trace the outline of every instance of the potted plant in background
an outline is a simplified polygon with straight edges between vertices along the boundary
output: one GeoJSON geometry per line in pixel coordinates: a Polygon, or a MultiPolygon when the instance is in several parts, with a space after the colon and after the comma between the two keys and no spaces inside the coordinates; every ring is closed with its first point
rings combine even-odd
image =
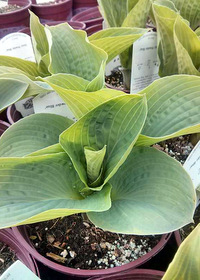
{"type": "MultiPolygon", "coordinates": [[[[87,212],[88,218],[97,226],[104,229],[121,233],[150,234],[169,232],[183,224],[188,223],[192,218],[195,206],[195,192],[190,177],[178,162],[161,152],[153,148],[145,147],[163,140],[186,133],[199,131],[199,116],[196,110],[198,106],[199,95],[196,91],[200,81],[200,77],[182,75],[169,77],[158,80],[138,95],[127,95],[122,92],[118,97],[107,97],[107,101],[99,98],[97,93],[88,94],[83,92],[69,95],[69,90],[60,86],[67,83],[56,75],[44,79],[67,100],[77,100],[69,105],[79,120],[62,133],[59,138],[59,143],[45,148],[52,136],[53,130],[48,128],[49,116],[42,114],[30,116],[13,125],[2,137],[0,150],[2,158],[0,160],[2,177],[1,186],[1,195],[2,201],[7,201],[7,206],[2,207],[1,214],[4,227],[14,224],[24,224],[53,218],[79,212],[87,212]],[[15,197],[8,195],[4,190],[15,188],[15,197]],[[18,209],[8,217],[8,205],[18,209]],[[28,211],[22,215],[21,209],[25,206],[24,200],[28,211]],[[18,178],[21,183],[19,193],[16,189],[18,178]],[[40,134],[26,129],[33,126],[40,134]],[[20,137],[16,136],[16,130],[20,131],[20,137]],[[169,126],[172,120],[177,125],[169,126]],[[93,106],[88,110],[86,104],[93,106]],[[15,173],[19,175],[14,182],[15,173]],[[33,123],[36,118],[39,124],[33,123]],[[44,149],[35,152],[39,147],[44,149]],[[95,105],[91,100],[97,100],[95,105]],[[26,198],[22,199],[22,192],[26,198]],[[185,118],[189,113],[191,117],[185,118]],[[4,219],[3,209],[6,213],[4,219]],[[7,148],[12,145],[12,149],[7,148]],[[56,190],[54,180],[56,180],[56,190]]],[[[83,277],[100,274],[107,274],[130,269],[125,265],[111,270],[84,271],[63,267],[62,271],[69,274],[83,277]]],[[[55,265],[55,269],[60,269],[60,265],[55,265]]]]}
{"type": "Polygon", "coordinates": [[[56,73],[66,77],[68,81],[72,80],[67,87],[72,91],[82,90],[89,92],[100,90],[104,88],[104,67],[106,63],[129,46],[146,32],[146,30],[136,28],[114,29],[105,30],[101,35],[100,40],[90,40],[90,44],[84,31],[73,30],[67,23],[56,26],[46,27],[42,26],[37,17],[31,13],[31,29],[34,52],[37,63],[24,60],[17,58],[5,56],[1,56],[0,62],[1,84],[1,89],[0,93],[1,101],[1,105],[0,110],[3,110],[12,104],[19,100],[30,96],[34,96],[43,93],[51,92],[53,89],[40,79],[56,73]],[[62,54],[66,62],[64,69],[57,59],[62,54]],[[84,81],[81,79],[85,79],[85,86],[79,86],[79,81],[84,81]],[[50,54],[52,58],[51,66],[47,58],[50,54]],[[101,48],[94,46],[94,42],[99,43],[101,48]],[[53,40],[53,45],[51,45],[50,36],[53,40]],[[59,54],[55,51],[59,47],[59,54]],[[50,32],[48,37],[45,31],[50,32]],[[88,69],[88,61],[90,61],[90,66],[88,69]],[[121,45],[117,44],[120,39],[121,45]],[[12,93],[15,88],[15,94],[12,93]],[[79,54],[82,54],[81,59],[79,54]],[[73,56],[73,62],[71,60],[73,56]],[[88,60],[85,59],[87,56],[88,60]]]}
{"type": "Polygon", "coordinates": [[[9,229],[0,230],[0,253],[1,257],[0,268],[0,276],[12,263],[13,262],[18,259],[24,263],[29,269],[37,275],[39,276],[39,273],[38,268],[36,263],[27,252],[21,245],[15,237],[10,229],[9,229]]]}
{"type": "Polygon", "coordinates": [[[51,1],[49,0],[43,1],[33,0],[32,2],[31,9],[41,20],[44,24],[45,23],[48,21],[57,21],[70,20],[72,16],[72,0],[60,0],[62,1],[56,0],[51,1]]]}
{"type": "MultiPolygon", "coordinates": [[[[192,10],[190,8],[191,4],[190,1],[172,1],[168,0],[166,1],[160,0],[152,1],[148,0],[128,1],[117,1],[109,1],[99,0],[100,9],[108,27],[123,27],[127,26],[132,27],[145,27],[149,18],[153,21],[156,27],[158,35],[158,54],[160,62],[159,74],[161,77],[174,74],[188,74],[199,75],[199,54],[200,45],[198,36],[189,26],[184,19],[180,16],[179,11],[180,6],[181,4],[182,17],[187,16],[188,20],[192,18],[191,13],[194,17],[191,27],[198,26],[198,17],[195,15],[199,14],[199,8],[195,9],[196,5],[198,5],[196,0],[192,10]],[[186,34],[183,38],[182,34],[186,34]]],[[[130,89],[130,80],[132,61],[132,47],[120,54],[120,56],[125,89],[130,89]]]]}
{"type": "Polygon", "coordinates": [[[29,26],[29,14],[28,9],[32,8],[31,7],[31,2],[28,0],[18,0],[20,1],[13,0],[9,0],[7,6],[7,4],[3,7],[0,8],[0,39],[6,35],[10,33],[15,32],[21,29],[25,26],[29,26]]]}

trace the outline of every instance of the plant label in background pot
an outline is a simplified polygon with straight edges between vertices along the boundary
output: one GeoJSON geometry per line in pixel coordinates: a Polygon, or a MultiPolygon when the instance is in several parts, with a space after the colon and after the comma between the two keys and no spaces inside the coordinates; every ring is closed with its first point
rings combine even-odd
{"type": "Polygon", "coordinates": [[[113,69],[120,67],[121,65],[119,56],[116,57],[112,60],[106,65],[105,72],[106,76],[112,75],[111,74],[113,69]]]}
{"type": "Polygon", "coordinates": [[[20,261],[18,260],[13,264],[0,276],[0,280],[38,280],[41,278],[39,278],[30,270],[20,261]]]}
{"type": "MultiPolygon", "coordinates": [[[[3,55],[15,57],[35,62],[35,58],[32,45],[31,39],[29,35],[23,33],[15,32],[17,33],[13,33],[6,36],[0,40],[0,55],[3,55]]],[[[32,98],[29,97],[20,101],[15,104],[17,111],[19,111],[23,117],[27,116],[34,113],[32,103],[32,98]]]]}
{"type": "Polygon", "coordinates": [[[66,117],[67,117],[72,120],[76,121],[76,119],[75,117],[69,108],[64,102],[62,99],[56,92],[52,91],[44,94],[41,94],[37,96],[33,99],[33,106],[35,113],[50,113],[60,115],[66,117]]]}
{"type": "Polygon", "coordinates": [[[148,33],[144,35],[133,44],[132,66],[131,79],[131,89],[130,93],[136,93],[142,90],[149,85],[155,80],[159,78],[158,72],[159,70],[159,65],[157,53],[157,33],[153,32],[148,32],[148,33]]]}
{"type": "MultiPolygon", "coordinates": [[[[200,190],[200,141],[199,141],[192,151],[187,159],[183,165],[185,169],[189,174],[192,180],[194,185],[197,190],[200,190]]],[[[197,191],[198,199],[200,199],[199,191],[198,193],[197,191]]]]}
{"type": "Polygon", "coordinates": [[[8,1],[7,0],[3,1],[5,0],[0,0],[0,8],[6,7],[8,5],[8,1]]]}

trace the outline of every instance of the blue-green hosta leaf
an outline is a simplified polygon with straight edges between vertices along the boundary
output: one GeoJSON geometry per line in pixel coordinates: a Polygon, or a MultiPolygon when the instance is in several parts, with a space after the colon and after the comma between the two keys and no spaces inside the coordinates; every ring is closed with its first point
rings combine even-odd
{"type": "Polygon", "coordinates": [[[58,86],[62,88],[67,89],[73,91],[86,91],[88,84],[89,86],[89,81],[77,76],[69,74],[59,73],[45,78],[42,80],[49,82],[58,86]]]}
{"type": "Polygon", "coordinates": [[[52,114],[35,114],[22,119],[14,124],[7,130],[5,132],[0,139],[0,157],[22,157],[39,150],[59,142],[59,135],[65,130],[73,124],[73,121],[61,116],[52,114]]]}
{"type": "Polygon", "coordinates": [[[42,221],[65,216],[77,213],[92,211],[104,211],[110,208],[110,186],[108,183],[101,192],[96,192],[85,198],[79,193],[83,186],[83,185],[74,169],[71,161],[65,153],[60,153],[48,155],[19,158],[0,158],[0,228],[42,221]]]}
{"type": "Polygon", "coordinates": [[[6,108],[21,98],[25,93],[28,88],[29,85],[27,83],[13,79],[9,78],[2,78],[0,75],[0,111],[4,110],[6,108]]]}
{"type": "Polygon", "coordinates": [[[182,135],[200,132],[200,77],[187,75],[176,75],[174,76],[166,77],[153,82],[152,84],[139,93],[146,93],[148,109],[148,112],[146,121],[140,136],[137,142],[137,145],[149,145],[168,139],[182,135]]]}
{"type": "Polygon", "coordinates": [[[117,170],[121,164],[125,161],[140,133],[145,121],[147,110],[145,96],[131,95],[126,95],[112,99],[95,108],[64,132],[60,135],[60,143],[65,151],[71,158],[75,168],[86,187],[88,183],[86,163],[84,151],[84,147],[89,147],[97,151],[101,149],[106,145],[106,154],[103,166],[104,182],[107,182],[117,170]]]}
{"type": "Polygon", "coordinates": [[[146,25],[146,24],[150,10],[151,4],[151,0],[138,0],[137,5],[136,3],[130,12],[129,12],[127,16],[124,20],[122,24],[122,27],[145,27],[146,25]]]}
{"type": "Polygon", "coordinates": [[[101,213],[89,213],[88,217],[95,225],[106,230],[121,233],[144,235],[155,234],[160,234],[173,231],[192,221],[193,214],[195,209],[195,191],[190,177],[179,163],[164,153],[153,148],[145,147],[134,147],[128,158],[109,182],[112,187],[111,196],[112,205],[109,210],[101,213]]]}
{"type": "Polygon", "coordinates": [[[96,46],[102,49],[108,54],[108,58],[107,63],[128,48],[138,39],[147,32],[148,32],[148,29],[136,28],[130,28],[126,27],[124,28],[120,27],[122,28],[111,28],[99,31],[100,32],[95,33],[89,37],[90,42],[96,46]]]}
{"type": "Polygon", "coordinates": [[[107,58],[107,54],[102,50],[96,47],[88,41],[85,31],[74,30],[66,23],[55,26],[49,27],[45,27],[50,49],[50,62],[49,71],[53,74],[61,73],[70,74],[80,77],[91,82],[90,91],[92,87],[96,86],[96,90],[102,88],[104,84],[104,71],[105,65],[107,58]]]}
{"type": "Polygon", "coordinates": [[[175,5],[178,10],[179,10],[181,15],[190,22],[191,28],[194,29],[200,24],[200,4],[199,0],[171,0],[175,5]]]}
{"type": "MultiPolygon", "coordinates": [[[[26,83],[28,86],[27,90],[25,91],[23,96],[20,97],[20,99],[22,99],[40,94],[45,93],[46,93],[51,89],[45,89],[45,87],[41,84],[35,81],[33,81],[28,77],[24,74],[19,73],[7,73],[5,74],[0,74],[0,78],[17,80],[17,81],[26,83]]],[[[13,103],[17,101],[15,95],[14,96],[13,92],[8,92],[9,90],[9,89],[3,93],[6,95],[12,94],[13,96],[13,103]]],[[[3,106],[3,103],[0,105],[3,106]]]]}
{"type": "Polygon", "coordinates": [[[100,10],[109,27],[121,27],[123,22],[127,15],[128,8],[128,4],[127,0],[98,0],[98,3],[100,7],[100,10]]]}
{"type": "MultiPolygon", "coordinates": [[[[105,88],[102,89],[98,91],[92,92],[88,92],[82,91],[83,89],[79,83],[77,83],[77,79],[74,80],[75,81],[74,85],[76,86],[66,84],[65,81],[55,80],[57,79],[56,75],[52,75],[52,76],[45,79],[45,80],[60,96],[63,100],[69,107],[77,119],[81,118],[83,116],[87,113],[101,104],[115,97],[125,95],[124,92],[122,92],[118,90],[113,90],[105,88]],[[62,86],[75,88],[75,86],[77,90],[65,89],[67,88],[60,87],[60,83],[62,86]],[[79,91],[78,89],[79,86],[79,91]]],[[[73,83],[73,81],[73,79],[69,81],[73,83]]],[[[58,74],[61,79],[63,78],[58,74]]]]}
{"type": "Polygon", "coordinates": [[[180,246],[173,260],[169,266],[162,280],[170,280],[174,279],[189,280],[189,279],[193,280],[197,280],[199,279],[200,271],[200,267],[199,263],[200,257],[200,225],[199,223],[196,227],[190,234],[183,242],[180,246]]]}
{"type": "Polygon", "coordinates": [[[96,151],[92,149],[89,147],[84,147],[84,152],[86,161],[87,171],[88,178],[91,183],[95,182],[100,175],[101,169],[102,169],[103,161],[105,157],[106,151],[106,145],[100,150],[96,151]]]}
{"type": "Polygon", "coordinates": [[[60,144],[58,143],[53,145],[52,145],[37,151],[27,155],[27,157],[38,156],[52,154],[63,153],[64,151],[60,144]]]}
{"type": "Polygon", "coordinates": [[[4,66],[9,67],[16,68],[33,77],[36,77],[41,75],[37,68],[37,64],[34,62],[29,61],[14,57],[6,56],[4,56],[0,55],[0,66],[4,66]]]}

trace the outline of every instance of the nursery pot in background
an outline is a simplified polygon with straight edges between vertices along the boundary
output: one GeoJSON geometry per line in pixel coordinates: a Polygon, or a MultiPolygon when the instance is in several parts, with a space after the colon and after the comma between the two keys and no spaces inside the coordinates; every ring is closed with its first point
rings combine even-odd
{"type": "Polygon", "coordinates": [[[41,20],[41,22],[52,21],[57,21],[70,20],[70,19],[72,16],[72,0],[55,0],[55,3],[36,4],[36,0],[33,0],[32,3],[31,9],[41,20]]]}
{"type": "Polygon", "coordinates": [[[144,269],[136,269],[134,270],[126,273],[114,274],[109,276],[103,277],[93,277],[88,280],[91,280],[129,280],[161,280],[164,274],[164,272],[160,271],[144,269]]]}
{"type": "Polygon", "coordinates": [[[19,111],[17,111],[15,106],[14,104],[10,106],[9,106],[7,110],[7,118],[10,124],[12,124],[16,122],[20,119],[22,118],[22,116],[19,111]]]}
{"type": "Polygon", "coordinates": [[[24,26],[28,26],[29,24],[29,14],[28,9],[32,8],[31,7],[31,1],[29,0],[8,0],[8,4],[11,5],[15,5],[20,6],[20,8],[14,11],[9,12],[1,14],[0,15],[0,39],[6,35],[10,33],[16,32],[23,28],[24,26]]]}
{"type": "Polygon", "coordinates": [[[97,0],[73,0],[73,15],[77,14],[78,13],[88,9],[89,8],[93,7],[98,6],[97,0]]]}
{"type": "Polygon", "coordinates": [[[8,245],[15,253],[18,259],[22,262],[34,273],[39,276],[39,271],[36,263],[23,247],[15,237],[13,234],[11,229],[2,229],[4,230],[0,230],[0,241],[8,245]]]}
{"type": "Polygon", "coordinates": [[[97,32],[101,30],[102,30],[102,24],[99,24],[91,26],[87,28],[86,27],[86,31],[88,36],[92,35],[92,34],[97,32]]]}
{"type": "Polygon", "coordinates": [[[86,24],[86,28],[95,25],[102,24],[103,20],[102,15],[101,15],[99,10],[98,7],[93,7],[95,8],[91,8],[77,14],[78,15],[73,16],[71,20],[74,21],[80,21],[85,23],[86,24]]]}
{"type": "Polygon", "coordinates": [[[157,245],[149,252],[145,255],[136,260],[124,265],[117,267],[107,269],[87,270],[70,268],[56,263],[50,260],[38,253],[31,243],[27,233],[26,228],[25,226],[22,226],[18,227],[14,227],[12,228],[13,232],[17,239],[21,244],[27,251],[31,256],[45,265],[54,270],[64,274],[75,278],[86,278],[96,276],[101,277],[99,276],[103,276],[110,275],[116,273],[120,273],[132,270],[133,269],[140,266],[152,258],[159,252],[161,251],[168,241],[171,235],[172,234],[166,234],[161,237],[161,239],[157,245]]]}
{"type": "Polygon", "coordinates": [[[10,124],[4,121],[0,120],[0,137],[4,132],[10,125],[10,124]]]}

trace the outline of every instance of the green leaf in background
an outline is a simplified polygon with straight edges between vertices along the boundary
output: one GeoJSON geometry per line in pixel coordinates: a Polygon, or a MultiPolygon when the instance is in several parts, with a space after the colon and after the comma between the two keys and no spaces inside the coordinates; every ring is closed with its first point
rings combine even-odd
{"type": "Polygon", "coordinates": [[[145,96],[131,95],[126,95],[112,99],[104,103],[91,111],[68,129],[60,135],[60,144],[72,160],[74,166],[84,184],[87,186],[88,183],[86,161],[84,151],[84,147],[89,147],[97,151],[101,150],[106,144],[106,154],[103,166],[103,172],[104,182],[107,182],[117,170],[121,164],[125,161],[140,133],[145,121],[147,110],[145,96]]]}
{"type": "Polygon", "coordinates": [[[77,174],[74,169],[71,161],[65,153],[59,153],[48,155],[20,158],[1,158],[0,167],[0,210],[1,208],[0,214],[1,228],[23,224],[38,222],[82,212],[95,211],[103,211],[109,209],[111,205],[110,198],[110,187],[108,183],[101,192],[97,192],[85,198],[81,196],[80,191],[83,185],[79,179],[77,174]]]}
{"type": "Polygon", "coordinates": [[[160,234],[164,232],[171,232],[179,228],[192,221],[193,214],[195,209],[195,191],[191,179],[180,163],[170,157],[164,153],[153,148],[145,147],[134,147],[124,164],[120,167],[118,171],[109,182],[112,187],[111,195],[112,205],[109,210],[101,213],[88,213],[89,219],[97,226],[106,230],[119,233],[145,235],[154,234],[160,234]]]}
{"type": "Polygon", "coordinates": [[[149,86],[140,92],[140,94],[146,93],[148,109],[148,112],[146,121],[140,136],[137,142],[137,145],[150,145],[168,139],[182,135],[200,132],[200,77],[187,75],[173,75],[175,76],[166,77],[155,81],[149,86]]]}
{"type": "Polygon", "coordinates": [[[176,74],[182,74],[199,75],[200,59],[200,40],[196,34],[188,25],[185,21],[178,13],[167,7],[160,5],[156,4],[156,1],[153,5],[153,12],[155,17],[157,28],[159,41],[158,42],[158,53],[160,60],[160,67],[159,72],[160,76],[166,76],[176,74]]]}
{"type": "Polygon", "coordinates": [[[7,130],[5,132],[0,139],[0,157],[22,157],[39,150],[57,143],[59,142],[59,135],[65,130],[73,124],[73,121],[61,116],[52,114],[34,114],[23,119],[14,124],[7,130]]]}
{"type": "Polygon", "coordinates": [[[37,64],[33,62],[29,61],[14,57],[6,56],[4,56],[0,55],[0,66],[4,66],[9,67],[16,68],[33,77],[36,77],[41,75],[38,70],[37,68],[37,64]]]}
{"type": "Polygon", "coordinates": [[[136,3],[130,12],[129,10],[129,12],[124,20],[123,24],[122,22],[122,27],[139,27],[144,28],[146,25],[147,21],[151,6],[151,0],[138,0],[137,5],[136,3]]]}
{"type": "Polygon", "coordinates": [[[193,32],[191,28],[179,17],[178,16],[175,23],[174,32],[174,41],[176,48],[178,67],[178,73],[181,74],[187,73],[191,75],[200,75],[199,71],[196,69],[200,69],[200,40],[195,32],[193,32]]]}
{"type": "Polygon", "coordinates": [[[125,0],[98,0],[98,5],[99,3],[100,10],[109,27],[121,27],[123,22],[127,15],[128,7],[127,1],[125,0]]]}
{"type": "Polygon", "coordinates": [[[170,9],[166,7],[154,4],[153,5],[153,12],[156,22],[157,29],[158,35],[158,53],[160,61],[160,65],[159,72],[160,76],[164,76],[176,74],[178,73],[178,69],[177,60],[176,50],[173,37],[174,35],[173,31],[175,22],[177,17],[176,13],[170,9]]]}
{"type": "MultiPolygon", "coordinates": [[[[59,84],[61,84],[66,87],[68,86],[68,83],[65,83],[65,80],[61,81],[59,80],[64,78],[59,75],[59,77],[52,75],[52,76],[45,79],[45,80],[60,96],[63,100],[69,107],[77,119],[81,118],[83,116],[87,113],[101,104],[115,97],[125,95],[124,92],[122,92],[118,90],[114,90],[105,88],[98,91],[92,92],[90,92],[80,91],[83,90],[81,87],[77,82],[77,79],[74,80],[75,81],[76,89],[79,87],[82,90],[72,90],[64,88],[59,86],[59,84]]],[[[73,79],[69,81],[73,83],[73,81],[73,79]]]]}
{"type": "Polygon", "coordinates": [[[33,12],[29,11],[30,15],[30,26],[32,42],[36,60],[39,65],[41,61],[43,56],[44,56],[49,52],[49,48],[47,39],[44,26],[40,23],[39,19],[33,12]]]}
{"type": "Polygon", "coordinates": [[[108,58],[107,63],[128,48],[138,39],[147,32],[148,32],[148,29],[136,28],[126,28],[128,27],[122,28],[123,27],[119,28],[111,28],[99,31],[100,32],[95,33],[89,37],[90,42],[96,46],[102,49],[108,54],[108,58]]]}
{"type": "Polygon", "coordinates": [[[6,108],[21,98],[25,93],[29,85],[27,83],[23,82],[14,79],[6,78],[2,78],[0,75],[0,111],[4,110],[6,108]]]}
{"type": "Polygon", "coordinates": [[[200,225],[199,223],[196,227],[190,234],[182,243],[179,248],[173,260],[169,266],[162,280],[171,280],[176,279],[187,280],[191,279],[192,280],[199,280],[200,270],[199,259],[200,261],[200,225]]]}
{"type": "Polygon", "coordinates": [[[91,82],[98,76],[98,81],[95,81],[98,87],[97,90],[103,87],[104,83],[104,77],[101,73],[102,69],[104,72],[105,65],[107,58],[107,54],[102,50],[96,47],[92,44],[88,42],[86,35],[84,31],[73,30],[67,23],[54,26],[50,27],[46,27],[46,31],[49,44],[50,52],[50,62],[49,71],[53,74],[63,73],[75,75],[91,82]]]}
{"type": "Polygon", "coordinates": [[[195,35],[196,33],[198,37],[200,37],[200,27],[195,30],[195,35]]]}
{"type": "Polygon", "coordinates": [[[170,0],[175,4],[176,8],[180,11],[181,16],[189,21],[192,29],[195,29],[200,23],[200,4],[199,0],[170,0]]]}

